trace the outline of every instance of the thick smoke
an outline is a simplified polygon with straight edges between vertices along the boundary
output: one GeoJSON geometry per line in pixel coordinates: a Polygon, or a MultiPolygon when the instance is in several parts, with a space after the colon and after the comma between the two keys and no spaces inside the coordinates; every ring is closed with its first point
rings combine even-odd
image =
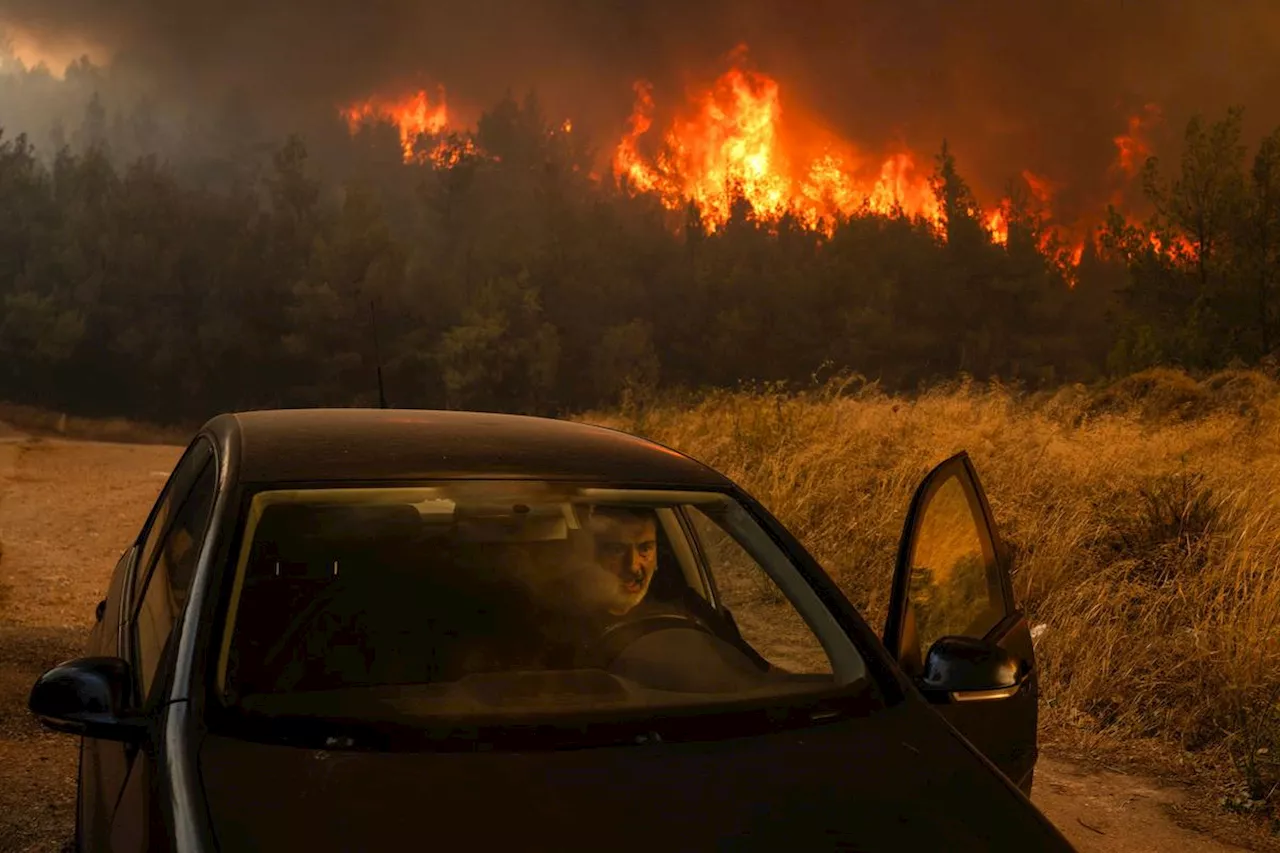
{"type": "Polygon", "coordinates": [[[453,103],[473,115],[510,90],[537,89],[548,109],[570,117],[602,142],[616,137],[630,107],[630,83],[640,76],[654,81],[659,104],[681,102],[685,87],[715,75],[726,52],[745,41],[758,67],[781,80],[785,108],[819,119],[835,132],[875,151],[897,141],[930,153],[947,137],[976,186],[993,193],[1024,166],[1088,195],[1100,193],[1127,117],[1147,103],[1159,104],[1166,121],[1155,143],[1176,144],[1185,120],[1195,112],[1218,118],[1229,104],[1244,105],[1251,140],[1280,121],[1280,5],[1272,0],[1074,0],[1070,2],[895,0],[891,3],[842,0],[474,0],[458,4],[416,0],[228,0],[218,3],[172,0],[0,0],[0,20],[42,37],[90,40],[109,50],[118,74],[146,80],[189,103],[235,89],[252,93],[271,114],[289,118],[401,86],[443,83],[453,103]]]}

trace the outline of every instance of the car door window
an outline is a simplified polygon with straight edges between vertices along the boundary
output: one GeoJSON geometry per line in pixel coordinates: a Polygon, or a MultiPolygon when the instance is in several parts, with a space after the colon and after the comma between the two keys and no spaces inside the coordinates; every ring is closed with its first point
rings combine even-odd
{"type": "Polygon", "coordinates": [[[135,666],[139,681],[140,695],[145,698],[149,695],[160,659],[178,616],[186,600],[202,542],[207,529],[216,489],[216,465],[208,459],[191,489],[182,496],[168,528],[156,542],[154,563],[135,616],[135,666]]]}
{"type": "Polygon", "coordinates": [[[91,636],[91,644],[94,653],[110,656],[119,656],[119,632],[123,619],[124,595],[129,573],[135,553],[135,548],[131,545],[119,559],[113,572],[102,607],[102,616],[95,623],[91,636]]]}
{"type": "Polygon", "coordinates": [[[940,481],[924,505],[911,552],[908,606],[912,609],[921,659],[937,639],[944,636],[983,637],[1002,620],[1007,610],[998,563],[977,497],[958,474],[951,474],[940,481]]]}
{"type": "Polygon", "coordinates": [[[140,538],[138,559],[131,585],[132,594],[128,600],[128,606],[132,609],[148,580],[148,573],[155,561],[156,550],[161,538],[169,526],[177,504],[190,490],[191,484],[213,456],[212,447],[206,439],[198,439],[188,449],[175,467],[154,507],[140,538]]]}

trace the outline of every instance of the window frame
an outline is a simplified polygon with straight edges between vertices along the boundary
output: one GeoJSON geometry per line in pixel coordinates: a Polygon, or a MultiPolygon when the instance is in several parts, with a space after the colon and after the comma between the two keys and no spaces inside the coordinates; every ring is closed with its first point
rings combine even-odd
{"type": "MultiPolygon", "coordinates": [[[[153,507],[146,524],[132,547],[134,552],[129,588],[129,600],[122,603],[126,608],[127,618],[121,621],[121,656],[129,662],[133,675],[134,701],[140,707],[149,707],[161,692],[156,686],[165,682],[164,672],[172,639],[178,632],[189,598],[189,590],[171,624],[151,678],[150,688],[144,695],[141,668],[138,617],[153,579],[155,568],[163,552],[163,545],[206,471],[212,471],[213,490],[204,522],[204,533],[195,544],[197,565],[206,540],[220,488],[218,451],[209,439],[202,435],[192,441],[175,467],[153,507]],[[150,558],[144,562],[146,542],[162,520],[150,558]],[[171,498],[175,503],[175,509],[161,517],[161,510],[171,498]]],[[[195,581],[194,570],[190,583],[195,581]]]]}
{"type": "Polygon", "coordinates": [[[719,612],[726,612],[727,608],[721,595],[707,556],[692,520],[688,514],[686,506],[682,505],[674,509],[679,521],[681,530],[693,553],[693,557],[697,564],[698,571],[708,592],[708,603],[719,612]]]}
{"type": "MultiPolygon", "coordinates": [[[[202,435],[191,441],[177,462],[153,504],[141,529],[131,545],[134,551],[131,575],[126,585],[128,592],[122,611],[130,623],[135,614],[141,591],[149,583],[150,565],[145,565],[148,555],[146,549],[150,536],[160,518],[162,508],[166,506],[175,492],[182,491],[184,501],[195,481],[205,466],[201,463],[193,472],[195,453],[208,452],[206,462],[217,459],[216,449],[211,441],[202,435]]],[[[163,518],[165,528],[172,522],[172,516],[163,518]]],[[[154,564],[157,551],[152,551],[149,562],[154,564]]],[[[165,530],[161,530],[156,540],[163,538],[165,530]]]]}
{"type": "MultiPolygon", "coordinates": [[[[999,611],[1000,615],[992,621],[981,635],[966,633],[961,629],[939,635],[934,641],[945,636],[959,636],[986,639],[999,629],[1016,608],[1004,582],[1004,569],[984,509],[971,480],[963,471],[948,471],[946,475],[938,478],[931,484],[925,495],[921,513],[915,527],[915,534],[907,555],[908,562],[913,572],[925,522],[941,491],[953,481],[962,493],[981,553],[984,586],[987,594],[986,612],[999,611]],[[998,596],[999,602],[993,601],[998,596]]],[[[915,636],[919,660],[924,661],[932,644],[926,646],[917,626],[915,636]]],[[[907,606],[912,609],[912,620],[919,626],[919,613],[915,611],[918,605],[908,595],[907,606]]]]}
{"type": "Polygon", "coordinates": [[[755,550],[762,546],[773,549],[789,568],[790,577],[784,580],[770,576],[788,603],[796,611],[822,647],[831,664],[831,695],[852,691],[860,693],[868,682],[879,696],[893,684],[873,643],[876,637],[863,635],[847,621],[861,618],[803,547],[787,540],[785,527],[780,534],[773,526],[778,523],[748,495],[736,487],[699,484],[661,484],[595,480],[588,478],[507,477],[499,476],[443,476],[397,480],[307,480],[243,483],[236,490],[234,516],[227,519],[232,534],[225,543],[216,574],[218,587],[216,608],[212,611],[208,638],[209,660],[204,681],[208,707],[216,718],[235,709],[224,696],[228,662],[243,579],[248,543],[256,528],[255,501],[263,493],[282,492],[432,489],[469,483],[544,484],[581,490],[584,494],[630,492],[637,501],[652,500],[667,502],[682,524],[680,532],[689,543],[716,609],[724,606],[700,549],[702,544],[685,516],[684,496],[721,499],[753,525],[759,540],[749,544],[730,534],[743,550],[764,567],[755,550]],[[805,601],[803,607],[795,601],[797,590],[805,601]],[[815,627],[811,615],[821,624],[815,627]]]}

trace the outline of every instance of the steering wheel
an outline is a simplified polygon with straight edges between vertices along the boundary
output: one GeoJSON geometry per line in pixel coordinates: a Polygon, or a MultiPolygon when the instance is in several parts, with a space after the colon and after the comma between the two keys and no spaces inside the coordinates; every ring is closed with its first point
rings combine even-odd
{"type": "Polygon", "coordinates": [[[671,629],[690,629],[713,635],[711,629],[693,615],[679,612],[654,614],[630,620],[624,619],[605,628],[587,653],[592,664],[600,668],[607,668],[629,646],[643,637],[656,632],[671,629]]]}
{"type": "MultiPolygon", "coordinates": [[[[344,591],[340,583],[327,586],[300,611],[285,629],[281,632],[276,641],[261,657],[260,664],[264,672],[273,672],[273,665],[282,653],[293,648],[294,642],[303,629],[309,627],[317,618],[330,611],[328,606],[344,591]]],[[[275,676],[278,681],[282,673],[276,673],[275,676]]]]}

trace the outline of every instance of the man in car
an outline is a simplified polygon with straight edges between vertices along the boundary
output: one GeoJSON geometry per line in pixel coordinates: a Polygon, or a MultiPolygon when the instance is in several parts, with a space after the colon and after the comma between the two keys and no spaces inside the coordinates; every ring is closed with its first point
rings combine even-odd
{"type": "Polygon", "coordinates": [[[701,596],[683,581],[663,583],[664,593],[661,599],[655,596],[653,583],[656,573],[678,571],[674,566],[660,566],[658,558],[658,526],[655,511],[645,508],[596,506],[590,516],[588,527],[594,537],[596,567],[602,572],[596,576],[596,600],[599,610],[594,621],[598,630],[623,629],[616,632],[621,641],[632,634],[623,623],[636,623],[654,616],[670,615],[687,617],[721,640],[739,649],[762,671],[770,667],[743,639],[736,629],[701,596]]]}
{"type": "Polygon", "coordinates": [[[615,617],[625,616],[645,599],[657,568],[657,527],[655,515],[651,510],[622,507],[595,507],[588,524],[594,536],[596,563],[608,576],[603,588],[602,603],[607,613],[615,617]]]}

